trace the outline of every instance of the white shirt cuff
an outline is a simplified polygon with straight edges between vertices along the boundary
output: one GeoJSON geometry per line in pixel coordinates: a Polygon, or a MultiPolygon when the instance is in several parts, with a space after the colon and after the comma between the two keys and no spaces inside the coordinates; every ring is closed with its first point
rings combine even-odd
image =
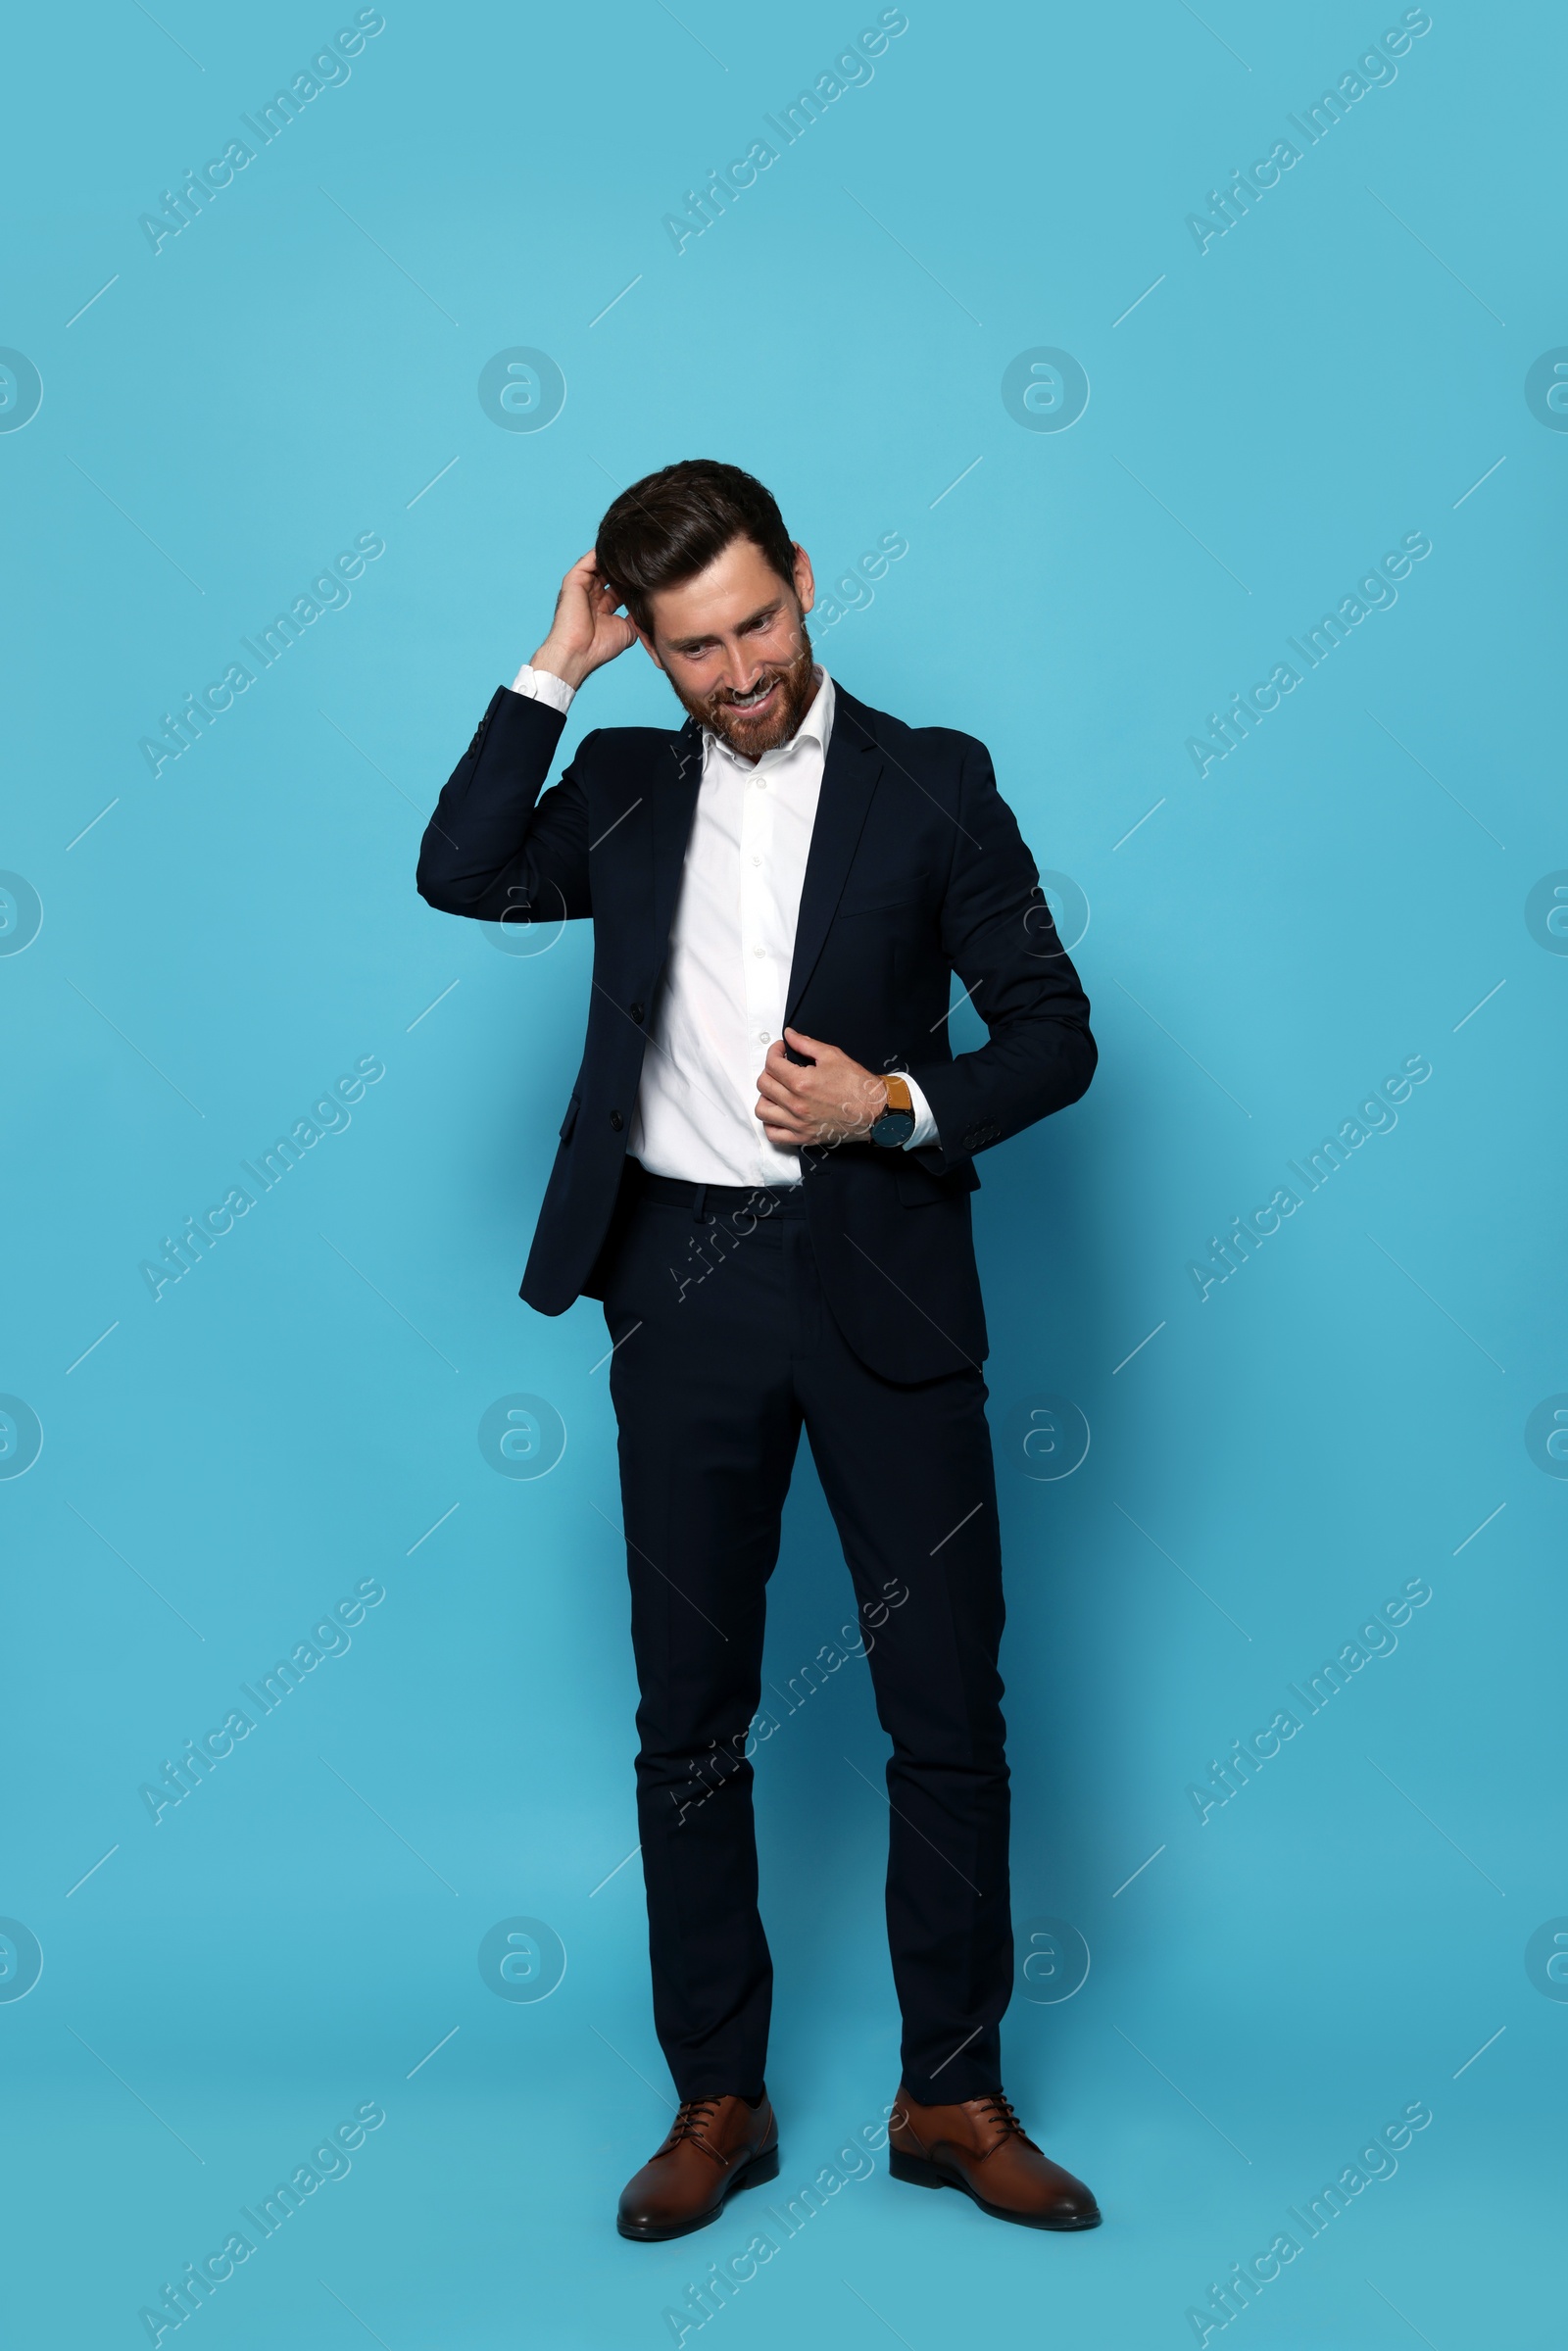
{"type": "Polygon", "coordinates": [[[940,1140],[936,1121],[920,1087],[906,1074],[905,1082],[907,1087],[915,1119],[914,1130],[903,1148],[907,1151],[918,1149],[940,1140]]]}
{"type": "Polygon", "coordinates": [[[511,690],[526,698],[539,700],[564,713],[569,709],[575,691],[563,680],[548,671],[534,668],[525,662],[520,668],[511,690]]]}

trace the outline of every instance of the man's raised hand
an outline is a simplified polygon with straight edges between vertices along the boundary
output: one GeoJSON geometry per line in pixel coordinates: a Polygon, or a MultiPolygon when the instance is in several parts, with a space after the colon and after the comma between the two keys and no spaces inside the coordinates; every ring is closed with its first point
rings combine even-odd
{"type": "Polygon", "coordinates": [[[617,595],[600,575],[592,549],[569,569],[559,592],[550,633],[531,659],[530,666],[550,672],[575,690],[592,671],[621,655],[636,641],[637,631],[629,619],[616,612],[617,595]]]}

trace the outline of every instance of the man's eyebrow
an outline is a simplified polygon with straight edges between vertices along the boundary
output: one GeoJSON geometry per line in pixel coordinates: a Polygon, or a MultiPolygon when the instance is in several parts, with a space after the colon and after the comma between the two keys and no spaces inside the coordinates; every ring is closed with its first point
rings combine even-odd
{"type": "MultiPolygon", "coordinates": [[[[760,609],[737,624],[738,630],[744,631],[772,616],[781,607],[783,598],[775,598],[771,603],[760,609]]],[[[714,640],[714,631],[671,640],[674,650],[682,652],[690,652],[714,640]]]]}

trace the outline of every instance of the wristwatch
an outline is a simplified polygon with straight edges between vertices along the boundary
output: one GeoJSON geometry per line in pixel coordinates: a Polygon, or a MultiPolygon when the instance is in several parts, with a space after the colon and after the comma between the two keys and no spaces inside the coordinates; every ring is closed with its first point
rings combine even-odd
{"type": "Polygon", "coordinates": [[[888,1105],[871,1125],[869,1131],[870,1140],[880,1146],[903,1149],[914,1132],[916,1121],[908,1086],[901,1076],[889,1073],[884,1079],[888,1105]]]}

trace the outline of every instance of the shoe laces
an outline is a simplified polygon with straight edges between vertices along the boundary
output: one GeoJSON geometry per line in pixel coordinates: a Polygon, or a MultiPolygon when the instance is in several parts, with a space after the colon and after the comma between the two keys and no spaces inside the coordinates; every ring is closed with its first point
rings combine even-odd
{"type": "Polygon", "coordinates": [[[721,2101],[717,2094],[682,2100],[662,2152],[671,2152],[684,2141],[690,2141],[727,2169],[729,2161],[709,2140],[706,2133],[721,2101]]]}
{"type": "Polygon", "coordinates": [[[1027,2144],[1032,2144],[1009,2099],[1000,2092],[971,2101],[979,2119],[994,2122],[998,2127],[998,2136],[993,2145],[1001,2145],[1009,2135],[1016,2135],[1027,2144]]]}

